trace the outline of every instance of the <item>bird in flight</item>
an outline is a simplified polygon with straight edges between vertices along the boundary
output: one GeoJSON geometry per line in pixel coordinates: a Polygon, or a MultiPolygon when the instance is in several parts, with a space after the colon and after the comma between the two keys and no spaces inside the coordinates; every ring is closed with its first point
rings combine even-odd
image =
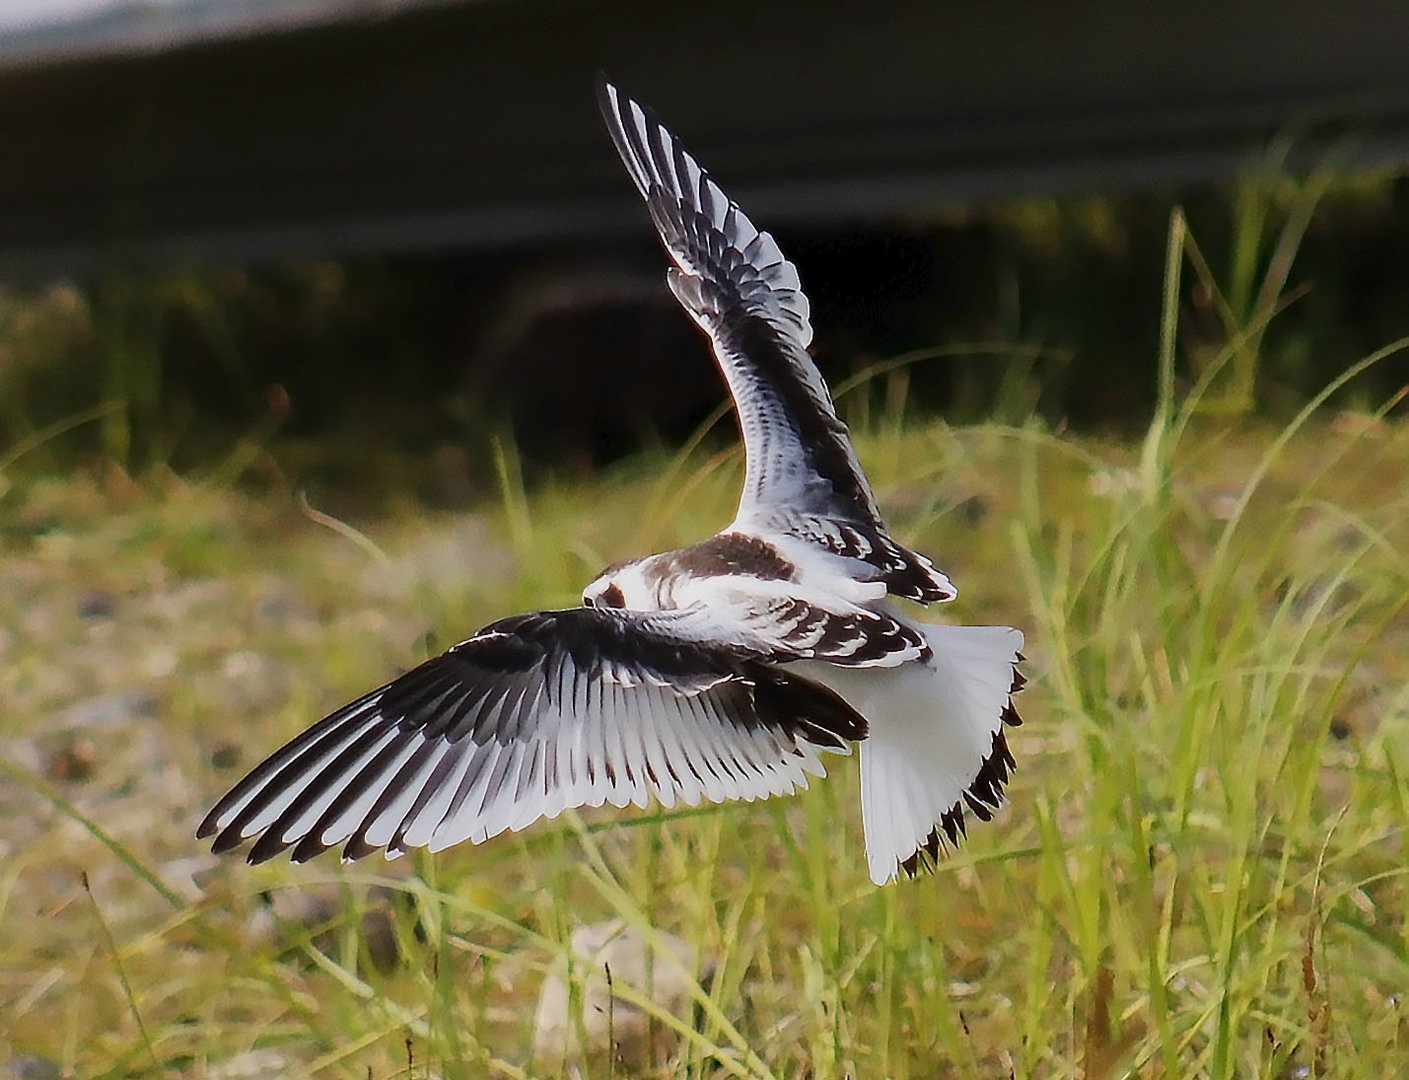
{"type": "Polygon", "coordinates": [[[340,844],[344,860],[483,841],[577,806],[686,805],[789,794],[825,772],[822,753],[846,754],[859,742],[863,827],[870,876],[878,885],[929,866],[965,833],[967,812],[988,821],[1015,765],[1003,729],[1019,723],[1011,697],[1021,686],[1022,632],[1009,627],[919,624],[888,601],[893,596],[927,604],[954,599],[955,587],[929,559],[891,538],[827,388],[809,355],[809,305],[794,267],[649,110],[602,79],[597,92],[605,123],[671,260],[667,284],[708,338],[735,404],[747,461],[736,519],[716,535],[692,546],[613,565],[586,586],[580,607],[507,617],[331,714],[270,755],[217,802],[197,830],[219,853],[254,839],[247,860],[257,864],[289,849],[298,863],[340,844]]]}

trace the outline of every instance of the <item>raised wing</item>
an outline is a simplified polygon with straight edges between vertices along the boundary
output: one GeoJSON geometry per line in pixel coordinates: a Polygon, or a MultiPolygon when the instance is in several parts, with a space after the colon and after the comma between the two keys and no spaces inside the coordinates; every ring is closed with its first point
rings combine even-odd
{"type": "Polygon", "coordinates": [[[423,845],[436,851],[465,840],[479,842],[574,806],[673,804],[763,798],[807,786],[807,775],[824,775],[819,751],[849,752],[851,741],[865,737],[867,723],[831,690],[772,666],[737,646],[691,639],[689,615],[582,608],[517,616],[496,622],[455,647],[325,718],[265,760],[218,802],[197,830],[219,853],[257,836],[247,859],[257,864],[291,847],[293,861],[303,861],[341,843],[345,860],[385,847],[389,857],[423,845]]]}
{"type": "Polygon", "coordinates": [[[745,446],[746,469],[737,522],[746,527],[781,530],[819,542],[846,538],[850,554],[877,568],[893,594],[927,602],[953,598],[952,584],[923,557],[896,544],[887,534],[868,482],[822,378],[806,349],[812,337],[808,303],[796,271],[767,232],[761,232],[650,111],[602,79],[598,86],[599,104],[611,136],[675,266],[668,271],[669,287],[709,337],[734,401],[745,446]]]}
{"type": "Polygon", "coordinates": [[[748,460],[740,514],[753,507],[782,507],[878,524],[881,517],[825,384],[806,350],[812,336],[808,305],[796,271],[769,234],[760,231],[649,111],[604,81],[599,84],[599,104],[614,141],[632,179],[646,201],[660,237],[676,265],[668,277],[673,292],[709,336],[736,405],[748,460]]]}

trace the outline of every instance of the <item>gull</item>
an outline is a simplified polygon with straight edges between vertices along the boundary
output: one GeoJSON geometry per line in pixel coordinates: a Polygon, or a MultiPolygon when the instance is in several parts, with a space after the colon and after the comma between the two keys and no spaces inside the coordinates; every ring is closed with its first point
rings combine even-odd
{"type": "Polygon", "coordinates": [[[259,863],[287,850],[297,863],[340,845],[344,860],[487,840],[579,806],[674,806],[788,795],[825,773],[822,754],[848,754],[859,743],[863,830],[870,878],[879,885],[930,867],[966,834],[966,812],[989,821],[1015,765],[1004,730],[1020,722],[1011,697],[1021,687],[1022,633],[1011,627],[925,624],[902,612],[891,597],[929,604],[953,600],[956,588],[932,561],[891,537],[827,387],[809,355],[810,309],[795,268],[651,112],[602,79],[597,94],[606,126],[670,258],[668,287],[708,338],[732,397],[745,449],[744,487],[734,521],[716,535],[691,546],[609,566],[584,588],[581,607],[515,615],[492,623],[455,646],[332,713],[265,759],[220,799],[197,830],[219,854],[254,839],[247,861],[259,863]]]}

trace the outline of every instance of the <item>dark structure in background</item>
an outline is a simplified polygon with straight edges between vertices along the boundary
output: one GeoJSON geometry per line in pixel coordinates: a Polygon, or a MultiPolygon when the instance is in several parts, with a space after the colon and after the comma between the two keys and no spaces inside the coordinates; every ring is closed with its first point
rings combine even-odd
{"type": "MultiPolygon", "coordinates": [[[[599,126],[590,86],[598,68],[654,106],[759,222],[781,235],[817,302],[822,349],[903,349],[910,294],[956,286],[963,245],[937,270],[924,231],[945,206],[1020,194],[1109,192],[1230,179],[1277,136],[1292,133],[1305,162],[1341,143],[1358,164],[1409,158],[1409,3],[1367,0],[1353,6],[1310,0],[1197,0],[1155,5],[1103,0],[1081,6],[1033,3],[862,5],[836,0],[802,6],[723,0],[702,6],[643,0],[198,0],[160,5],[114,0],[103,14],[0,36],[0,281],[154,268],[451,251],[467,308],[452,358],[478,386],[512,375],[542,389],[546,373],[585,431],[610,430],[622,417],[596,413],[566,371],[621,369],[620,409],[651,413],[668,430],[686,421],[661,412],[692,393],[676,373],[659,371],[661,348],[691,347],[693,332],[668,306],[646,222],[599,126]],[[618,316],[631,310],[642,357],[622,360],[618,316]],[[828,337],[827,319],[851,334],[828,337]]],[[[718,400],[710,371],[698,365],[698,394],[718,400]]]]}
{"type": "Polygon", "coordinates": [[[117,258],[127,263],[317,257],[430,248],[501,248],[639,229],[639,219],[603,145],[589,87],[598,68],[657,107],[759,218],[779,225],[898,220],[948,203],[1051,190],[1099,192],[1228,177],[1277,134],[1303,131],[1307,149],[1347,135],[1362,159],[1409,156],[1409,6],[1400,1],[1194,0],[1154,5],[1102,0],[1080,7],[1035,3],[861,5],[835,0],[798,7],[723,0],[702,7],[643,0],[197,0],[162,6],[116,0],[106,15],[0,38],[0,277],[86,272],[117,258]]]}

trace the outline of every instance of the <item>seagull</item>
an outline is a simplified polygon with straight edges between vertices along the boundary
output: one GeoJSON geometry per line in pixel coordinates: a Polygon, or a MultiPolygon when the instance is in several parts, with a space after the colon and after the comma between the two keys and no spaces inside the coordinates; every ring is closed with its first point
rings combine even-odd
{"type": "Polygon", "coordinates": [[[580,806],[675,806],[789,795],[825,773],[822,754],[847,754],[859,743],[863,830],[870,878],[878,885],[929,868],[966,834],[966,814],[989,821],[1015,765],[1004,730],[1020,723],[1011,696],[1021,688],[1022,632],[1010,627],[924,624],[900,610],[891,597],[929,604],[953,600],[956,588],[931,560],[891,537],[826,385],[810,357],[810,307],[797,273],[770,234],[759,230],[650,111],[601,78],[597,95],[606,126],[669,256],[668,287],[708,338],[733,400],[746,454],[743,490],[733,523],[695,545],[608,566],[582,592],[582,606],[506,617],[326,717],[265,759],[218,801],[197,830],[220,854],[253,839],[247,860],[255,865],[288,850],[296,863],[341,845],[343,860],[480,842],[580,806]]]}

